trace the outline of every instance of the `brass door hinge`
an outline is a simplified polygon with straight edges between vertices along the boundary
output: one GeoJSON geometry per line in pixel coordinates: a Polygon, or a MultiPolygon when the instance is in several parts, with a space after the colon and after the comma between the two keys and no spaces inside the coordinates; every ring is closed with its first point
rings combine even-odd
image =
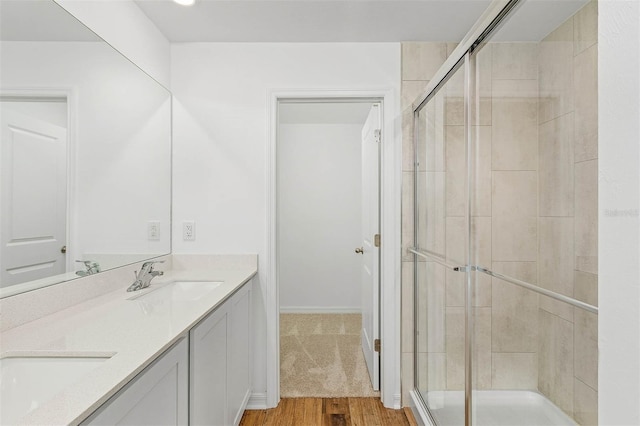
{"type": "Polygon", "coordinates": [[[380,339],[375,339],[374,342],[374,351],[380,353],[381,348],[381,344],[380,339]]]}
{"type": "Polygon", "coordinates": [[[376,247],[380,247],[380,234],[375,234],[374,239],[374,246],[376,247]]]}

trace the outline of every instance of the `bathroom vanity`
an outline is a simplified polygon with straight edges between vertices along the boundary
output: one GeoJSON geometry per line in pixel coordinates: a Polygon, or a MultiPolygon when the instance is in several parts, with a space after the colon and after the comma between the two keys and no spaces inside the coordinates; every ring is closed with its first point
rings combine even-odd
{"type": "MultiPolygon", "coordinates": [[[[256,267],[255,256],[245,256],[242,262],[203,262],[202,257],[196,263],[169,261],[164,275],[154,280],[149,288],[134,292],[126,292],[128,282],[123,282],[121,288],[2,333],[2,361],[69,360],[73,366],[82,365],[84,369],[61,388],[37,401],[32,401],[33,393],[23,392],[26,401],[11,401],[12,406],[25,409],[24,418],[18,413],[7,413],[3,404],[3,424],[152,424],[156,425],[195,424],[238,425],[251,392],[251,294],[256,267]]],[[[44,368],[32,386],[49,386],[48,380],[55,380],[54,370],[44,368]]],[[[11,395],[20,399],[20,393],[14,390],[11,395]]]]}

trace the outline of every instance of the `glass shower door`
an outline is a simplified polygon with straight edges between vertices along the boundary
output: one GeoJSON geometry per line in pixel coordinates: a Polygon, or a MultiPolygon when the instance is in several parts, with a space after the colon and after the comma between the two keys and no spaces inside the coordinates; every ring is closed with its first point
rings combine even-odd
{"type": "Polygon", "coordinates": [[[468,262],[468,212],[467,157],[464,120],[464,67],[462,62],[456,71],[416,113],[415,220],[416,261],[414,265],[415,291],[415,376],[416,389],[439,425],[453,425],[464,424],[465,408],[465,291],[468,276],[464,267],[468,262]]]}

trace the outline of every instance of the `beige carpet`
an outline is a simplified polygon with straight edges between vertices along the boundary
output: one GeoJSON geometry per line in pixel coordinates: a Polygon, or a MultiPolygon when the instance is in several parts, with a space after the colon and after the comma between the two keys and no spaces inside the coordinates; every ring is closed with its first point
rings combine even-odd
{"type": "Polygon", "coordinates": [[[364,397],[379,396],[379,392],[373,391],[360,344],[361,314],[280,314],[280,389],[281,397],[364,397]]]}

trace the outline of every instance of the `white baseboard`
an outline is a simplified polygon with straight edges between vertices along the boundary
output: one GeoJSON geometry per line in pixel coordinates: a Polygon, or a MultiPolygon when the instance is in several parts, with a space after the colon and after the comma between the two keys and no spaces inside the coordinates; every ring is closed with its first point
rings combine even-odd
{"type": "Polygon", "coordinates": [[[355,313],[360,314],[361,312],[361,307],[311,307],[303,306],[305,307],[287,306],[280,306],[280,313],[302,313],[309,314],[313,313],[328,314],[332,313],[339,314],[355,313]]]}
{"type": "Polygon", "coordinates": [[[267,393],[252,393],[246,405],[245,409],[250,410],[256,410],[267,409],[267,393]]]}
{"type": "Polygon", "coordinates": [[[397,394],[394,394],[392,403],[394,409],[401,409],[402,407],[401,394],[399,393],[395,393],[397,394]]]}

